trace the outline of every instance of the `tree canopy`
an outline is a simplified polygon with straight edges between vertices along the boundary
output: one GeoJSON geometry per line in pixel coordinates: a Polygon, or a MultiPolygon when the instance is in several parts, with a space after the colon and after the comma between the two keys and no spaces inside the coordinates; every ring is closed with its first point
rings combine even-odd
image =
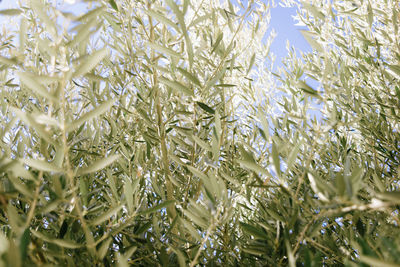
{"type": "Polygon", "coordinates": [[[16,26],[4,26],[0,41],[0,138],[0,266],[68,265],[101,266],[221,266],[400,266],[400,258],[399,123],[400,92],[399,3],[394,0],[358,1],[304,1],[284,0],[281,4],[298,7],[297,22],[305,28],[301,32],[312,48],[311,52],[300,52],[289,46],[283,69],[272,71],[274,56],[268,51],[274,35],[267,33],[273,1],[149,0],[84,1],[88,12],[82,14],[68,13],[55,1],[29,0],[21,3],[18,9],[1,10],[0,14],[14,18],[16,26]]]}

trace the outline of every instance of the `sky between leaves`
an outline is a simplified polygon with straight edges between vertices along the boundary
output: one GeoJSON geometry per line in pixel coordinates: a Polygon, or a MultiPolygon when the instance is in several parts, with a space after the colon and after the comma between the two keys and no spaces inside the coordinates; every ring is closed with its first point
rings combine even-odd
{"type": "MultiPolygon", "coordinates": [[[[295,46],[298,51],[309,51],[312,49],[300,33],[300,27],[296,26],[292,16],[296,15],[296,9],[283,7],[282,7],[277,0],[276,7],[271,10],[271,19],[269,33],[274,29],[277,34],[271,47],[271,51],[276,57],[274,68],[274,72],[279,67],[283,66],[281,62],[287,54],[286,45],[288,40],[291,46],[295,46]]],[[[86,12],[86,5],[78,2],[81,2],[78,0],[57,0],[57,2],[64,11],[72,12],[78,14],[86,12]]],[[[18,7],[18,1],[12,0],[4,0],[0,2],[0,10],[5,9],[18,7]]],[[[0,25],[2,25],[9,22],[10,18],[5,16],[0,16],[0,25]]]]}

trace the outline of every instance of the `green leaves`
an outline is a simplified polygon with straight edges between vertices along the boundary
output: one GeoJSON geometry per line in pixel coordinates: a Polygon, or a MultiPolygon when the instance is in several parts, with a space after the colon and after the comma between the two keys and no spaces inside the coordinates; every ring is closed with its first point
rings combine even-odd
{"type": "Polygon", "coordinates": [[[106,57],[109,53],[107,48],[103,48],[99,50],[98,50],[87,56],[81,64],[76,68],[74,74],[73,72],[73,77],[78,77],[84,75],[88,73],[106,57]]]}
{"type": "Polygon", "coordinates": [[[22,10],[18,9],[2,9],[4,10],[0,10],[0,15],[9,16],[16,16],[21,14],[22,12],[22,10]]]}
{"type": "Polygon", "coordinates": [[[68,132],[70,132],[78,128],[84,123],[99,116],[109,110],[114,104],[117,100],[118,99],[109,99],[101,104],[90,111],[81,116],[76,120],[68,124],[66,130],[68,132]]]}
{"type": "Polygon", "coordinates": [[[181,56],[180,54],[173,50],[164,46],[154,43],[150,43],[149,41],[148,46],[151,48],[160,52],[164,53],[164,54],[173,58],[179,59],[181,56]]]}
{"type": "Polygon", "coordinates": [[[160,210],[161,209],[166,208],[175,203],[175,200],[167,200],[162,203],[149,208],[139,213],[142,214],[144,214],[142,215],[153,213],[160,210]]]}
{"type": "Polygon", "coordinates": [[[159,78],[160,82],[173,89],[177,92],[183,93],[186,95],[190,96],[194,96],[194,92],[190,89],[181,83],[176,81],[172,81],[166,78],[162,77],[159,78]]]}
{"type": "Polygon", "coordinates": [[[300,31],[303,36],[313,49],[314,49],[319,52],[323,53],[324,51],[323,47],[321,45],[318,41],[314,39],[315,35],[310,32],[302,30],[300,31]]]}
{"type": "Polygon", "coordinates": [[[86,167],[80,168],[77,173],[77,175],[83,175],[99,171],[110,165],[120,157],[120,155],[113,155],[96,161],[90,164],[86,167]]]}
{"type": "Polygon", "coordinates": [[[211,114],[215,114],[215,110],[210,107],[207,104],[197,101],[196,102],[200,108],[207,112],[207,113],[211,114]]]}
{"type": "Polygon", "coordinates": [[[19,77],[22,83],[29,88],[32,92],[37,93],[37,94],[55,102],[58,102],[58,99],[50,93],[48,91],[39,81],[39,77],[33,74],[25,72],[18,72],[17,74],[19,77]]]}
{"type": "Polygon", "coordinates": [[[59,167],[52,163],[47,162],[42,160],[30,159],[23,159],[23,162],[27,165],[38,170],[42,171],[58,173],[62,173],[63,171],[63,169],[59,167]]]}
{"type": "Polygon", "coordinates": [[[97,226],[101,224],[107,220],[111,217],[115,215],[121,210],[123,206],[121,205],[114,207],[103,213],[89,223],[92,224],[90,225],[97,226]]]}

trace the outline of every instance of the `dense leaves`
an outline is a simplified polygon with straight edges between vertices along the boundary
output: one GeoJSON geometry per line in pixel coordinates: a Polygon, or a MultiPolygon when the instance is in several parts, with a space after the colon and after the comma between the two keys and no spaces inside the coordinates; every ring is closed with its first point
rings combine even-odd
{"type": "Polygon", "coordinates": [[[91,1],[79,4],[88,9],[81,14],[63,12],[55,1],[30,0],[18,9],[0,11],[1,15],[13,16],[19,26],[4,29],[0,42],[1,111],[0,149],[0,264],[14,266],[45,265],[197,266],[208,265],[291,266],[349,265],[398,266],[399,242],[399,124],[400,76],[398,46],[399,5],[394,1],[282,1],[299,7],[297,19],[308,28],[301,32],[314,50],[299,57],[291,47],[280,73],[271,74],[272,58],[268,51],[273,36],[266,36],[270,4],[265,1],[91,1]]]}

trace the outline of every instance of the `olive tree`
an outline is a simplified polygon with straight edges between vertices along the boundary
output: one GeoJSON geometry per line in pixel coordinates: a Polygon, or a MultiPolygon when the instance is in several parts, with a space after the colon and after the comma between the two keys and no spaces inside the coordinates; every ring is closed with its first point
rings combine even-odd
{"type": "Polygon", "coordinates": [[[251,177],[240,161],[256,138],[253,122],[256,107],[251,104],[267,97],[271,74],[268,70],[270,37],[266,36],[270,5],[262,1],[249,1],[245,4],[228,1],[127,1],[86,1],[87,12],[79,14],[65,12],[56,1],[31,0],[21,3],[20,8],[1,11],[2,15],[11,15],[19,21],[17,28],[5,28],[1,48],[1,157],[0,161],[1,241],[1,264],[14,266],[39,265],[142,265],[182,266],[234,264],[258,260],[242,251],[243,222],[252,213],[241,209],[252,194],[251,177]]]}
{"type": "MultiPolygon", "coordinates": [[[[346,265],[399,266],[399,237],[399,126],[399,49],[398,45],[399,1],[383,1],[283,1],[287,6],[298,6],[297,24],[306,28],[301,32],[312,48],[312,52],[298,54],[295,47],[288,47],[288,56],[279,75],[281,94],[274,99],[280,107],[277,113],[262,115],[257,121],[265,126],[260,134],[270,145],[256,157],[257,166],[251,168],[260,175],[259,167],[267,171],[271,164],[275,165],[274,176],[277,188],[271,188],[274,184],[261,184],[267,188],[254,196],[256,215],[249,223],[258,235],[248,240],[250,252],[265,261],[294,266],[346,265]],[[272,136],[267,135],[270,127],[273,131],[272,136]]],[[[261,104],[259,113],[264,114],[270,105],[263,109],[261,104]]],[[[269,177],[267,172],[261,177],[269,177]]]]}

